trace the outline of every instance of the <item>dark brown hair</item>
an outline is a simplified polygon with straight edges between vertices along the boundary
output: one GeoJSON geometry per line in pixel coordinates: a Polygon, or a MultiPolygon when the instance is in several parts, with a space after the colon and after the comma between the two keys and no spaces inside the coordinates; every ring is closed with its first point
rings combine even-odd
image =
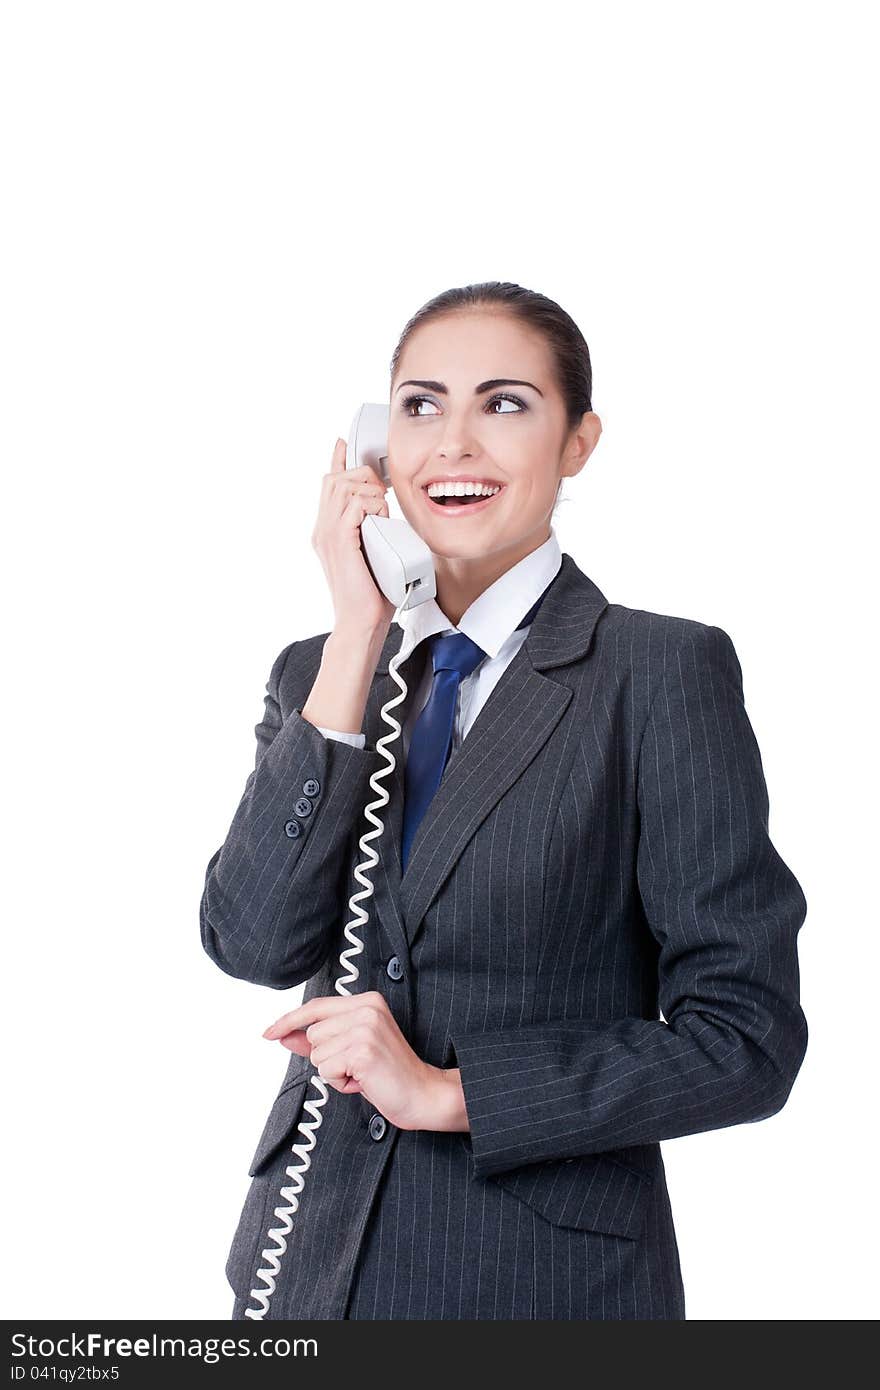
{"type": "Polygon", "coordinates": [[[391,382],[395,376],[401,355],[411,334],[424,323],[456,310],[491,306],[506,310],[523,323],[542,334],[548,346],[554,363],[558,385],[565,403],[568,430],[578,424],[584,412],[591,410],[592,374],[588,345],[573,319],[558,303],[540,293],[510,282],[491,281],[446,290],[431,299],[418,310],[405,326],[391,360],[391,382]]]}

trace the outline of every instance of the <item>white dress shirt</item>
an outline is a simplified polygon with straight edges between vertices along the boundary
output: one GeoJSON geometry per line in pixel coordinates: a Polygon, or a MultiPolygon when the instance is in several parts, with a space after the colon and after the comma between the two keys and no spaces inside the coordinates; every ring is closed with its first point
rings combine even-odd
{"type": "MultiPolygon", "coordinates": [[[[407,633],[406,646],[409,652],[422,640],[435,633],[464,633],[487,653],[471,674],[460,681],[457,695],[451,754],[458,748],[473,724],[495,685],[526,639],[529,629],[516,627],[560,569],[563,556],[553,527],[547,540],[504,573],[477,597],[465,611],[456,628],[432,598],[412,609],[396,614],[394,620],[407,633]]],[[[432,664],[429,659],[401,733],[406,758],[414,726],[430,695],[434,676],[432,664]]],[[[365,745],[365,732],[351,733],[317,726],[324,737],[339,739],[362,749],[365,745]]]]}

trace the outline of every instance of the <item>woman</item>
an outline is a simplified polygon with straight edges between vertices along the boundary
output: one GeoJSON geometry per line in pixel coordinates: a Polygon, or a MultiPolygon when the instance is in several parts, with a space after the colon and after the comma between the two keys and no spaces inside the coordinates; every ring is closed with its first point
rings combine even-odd
{"type": "Polygon", "coordinates": [[[267,1315],[268,1319],[684,1319],[684,1293],[659,1141],[774,1115],[786,1101],[807,1047],[795,942],[807,908],[802,889],[771,843],[761,758],[743,703],[740,668],[731,639],[717,626],[613,604],[558,546],[551,520],[561,480],[579,473],[599,440],[587,344],[571,319],[556,303],[513,284],[491,283],[442,293],[409,322],[392,361],[389,470],[400,509],[434,554],[438,595],[399,618],[417,644],[401,667],[408,697],[395,711],[405,731],[378,852],[355,994],[334,991],[372,776],[388,765],[374,744],[389,731],[379,711],[399,689],[387,667],[401,644],[392,606],[375,587],[360,550],[359,527],[366,513],[388,516],[384,485],[369,467],[346,471],[344,441],[337,441],[313,536],[334,600],[333,631],[290,643],[272,665],[253,769],[224,844],[209,862],[200,915],[203,947],[225,972],[276,989],[307,983],[303,1003],[265,1030],[292,1054],[250,1168],[252,1182],[226,1264],[238,1319],[261,1306],[253,1294],[284,1187],[316,1070],[330,1089],[267,1315]],[[467,504],[436,500],[462,480],[481,482],[485,500],[467,504]]]}

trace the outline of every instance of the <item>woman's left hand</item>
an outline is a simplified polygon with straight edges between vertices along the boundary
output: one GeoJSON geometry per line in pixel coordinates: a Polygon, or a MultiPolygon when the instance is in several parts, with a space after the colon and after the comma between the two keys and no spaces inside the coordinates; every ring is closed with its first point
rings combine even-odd
{"type": "Polygon", "coordinates": [[[445,1071],[421,1060],[406,1041],[382,993],[372,991],[350,996],[317,996],[282,1016],[262,1034],[267,1039],[280,1041],[288,1050],[309,1058],[327,1084],[344,1094],[361,1092],[389,1121],[402,1129],[434,1128],[433,1117],[442,1111],[449,1094],[445,1071]]]}

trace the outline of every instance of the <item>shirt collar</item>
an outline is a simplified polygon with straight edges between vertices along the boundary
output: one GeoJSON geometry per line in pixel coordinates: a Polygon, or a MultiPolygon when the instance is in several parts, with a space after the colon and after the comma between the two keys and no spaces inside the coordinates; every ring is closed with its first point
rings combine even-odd
{"type": "Polygon", "coordinates": [[[406,647],[411,652],[419,642],[436,633],[457,632],[465,634],[492,658],[497,656],[502,646],[560,569],[563,557],[553,526],[547,540],[504,573],[481,593],[465,611],[456,627],[443,612],[434,597],[411,609],[400,612],[394,618],[407,635],[406,647]]]}

